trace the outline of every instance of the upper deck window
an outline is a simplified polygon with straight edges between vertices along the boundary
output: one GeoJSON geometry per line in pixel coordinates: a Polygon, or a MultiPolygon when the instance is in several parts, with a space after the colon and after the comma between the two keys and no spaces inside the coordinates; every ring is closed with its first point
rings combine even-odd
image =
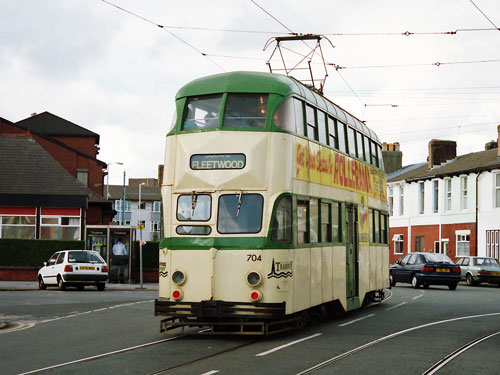
{"type": "Polygon", "coordinates": [[[216,128],[219,121],[219,117],[220,107],[222,99],[222,95],[202,95],[204,96],[191,97],[187,99],[185,117],[182,126],[182,130],[194,130],[216,128]]]}
{"type": "Polygon", "coordinates": [[[268,96],[267,94],[228,94],[224,118],[223,127],[252,128],[264,128],[266,119],[268,96]]]}
{"type": "Polygon", "coordinates": [[[278,108],[273,115],[273,119],[276,125],[280,128],[287,131],[295,132],[295,119],[293,98],[289,98],[280,104],[278,108]]]}
{"type": "Polygon", "coordinates": [[[211,196],[207,194],[187,194],[179,196],[177,206],[177,220],[182,221],[208,221],[211,216],[211,196]]]}
{"type": "Polygon", "coordinates": [[[219,204],[217,226],[218,232],[223,234],[242,233],[259,233],[262,227],[263,197],[259,194],[229,194],[221,195],[219,199],[219,204]]]}
{"type": "Polygon", "coordinates": [[[318,139],[317,132],[317,128],[315,114],[315,110],[312,106],[306,105],[306,110],[307,132],[307,137],[313,140],[317,140],[318,139]]]}

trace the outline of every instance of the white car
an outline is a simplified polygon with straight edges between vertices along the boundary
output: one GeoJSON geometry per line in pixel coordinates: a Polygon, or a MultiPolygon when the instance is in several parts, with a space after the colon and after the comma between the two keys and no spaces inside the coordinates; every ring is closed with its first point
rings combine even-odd
{"type": "Polygon", "coordinates": [[[105,282],[107,281],[109,269],[104,259],[96,251],[84,250],[63,250],[55,253],[51,257],[38,272],[38,279],[39,289],[45,289],[50,285],[58,286],[59,290],[64,290],[68,286],[74,286],[83,291],[85,285],[95,285],[99,291],[105,290],[105,282]]]}

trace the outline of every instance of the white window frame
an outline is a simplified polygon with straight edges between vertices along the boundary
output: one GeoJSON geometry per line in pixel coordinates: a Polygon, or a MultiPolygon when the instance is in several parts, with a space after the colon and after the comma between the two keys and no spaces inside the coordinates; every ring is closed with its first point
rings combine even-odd
{"type": "Polygon", "coordinates": [[[458,230],[455,232],[456,238],[456,256],[469,256],[470,254],[470,230],[458,230]],[[460,247],[460,243],[461,244],[467,244],[467,248],[465,250],[465,245],[460,247]]]}
{"type": "Polygon", "coordinates": [[[152,207],[152,212],[161,212],[161,201],[154,201],[152,207]]]}
{"type": "Polygon", "coordinates": [[[392,239],[394,243],[394,254],[403,254],[404,250],[403,249],[403,234],[395,234],[392,239]]]}
{"type": "Polygon", "coordinates": [[[494,173],[495,194],[495,208],[500,208],[500,173],[496,173],[495,175],[494,173]]]}
{"type": "MultiPolygon", "coordinates": [[[[32,229],[32,236],[28,239],[36,239],[36,215],[6,214],[2,214],[4,215],[0,215],[0,238],[2,238],[3,228],[27,228],[32,229]],[[11,224],[3,223],[3,217],[18,217],[20,218],[25,217],[28,223],[16,224],[11,224]]],[[[13,237],[16,238],[26,238],[24,237],[13,237]]],[[[19,221],[23,221],[21,218],[19,221]]],[[[5,238],[10,238],[9,236],[5,238]]]]}
{"type": "Polygon", "coordinates": [[[394,212],[394,190],[393,188],[389,188],[388,197],[388,201],[389,215],[392,216],[393,216],[394,212]]]}
{"type": "Polygon", "coordinates": [[[419,208],[419,214],[424,214],[425,210],[425,182],[419,182],[418,186],[419,188],[419,190],[418,195],[419,193],[418,201],[419,205],[418,210],[419,208]]]}
{"type": "MultiPolygon", "coordinates": [[[[40,222],[40,237],[45,239],[42,235],[43,228],[57,227],[72,228],[77,228],[78,237],[77,240],[81,240],[81,223],[82,221],[80,216],[60,215],[41,215],[40,222]],[[77,219],[78,223],[77,225],[74,221],[72,224],[68,223],[69,224],[63,224],[63,219],[69,219],[69,221],[77,219]],[[44,223],[45,219],[56,221],[53,223],[44,223]]],[[[53,239],[62,239],[60,238],[50,238],[53,239]]]]}
{"type": "Polygon", "coordinates": [[[468,176],[461,176],[460,179],[460,194],[461,198],[460,202],[461,206],[461,210],[467,210],[468,208],[468,176]]]}
{"type": "Polygon", "coordinates": [[[433,180],[433,211],[434,213],[438,213],[439,211],[439,180],[433,180]]]}
{"type": "Polygon", "coordinates": [[[446,200],[445,207],[445,211],[448,212],[452,210],[452,182],[451,178],[448,178],[444,180],[445,182],[445,202],[446,200]]]}
{"type": "Polygon", "coordinates": [[[400,185],[399,190],[399,215],[402,216],[404,215],[404,185],[400,185]]]}
{"type": "MultiPolygon", "coordinates": [[[[122,212],[122,199],[118,200],[115,200],[115,208],[114,208],[118,213],[122,212]]],[[[127,200],[125,200],[125,212],[131,212],[131,201],[127,200]]]]}

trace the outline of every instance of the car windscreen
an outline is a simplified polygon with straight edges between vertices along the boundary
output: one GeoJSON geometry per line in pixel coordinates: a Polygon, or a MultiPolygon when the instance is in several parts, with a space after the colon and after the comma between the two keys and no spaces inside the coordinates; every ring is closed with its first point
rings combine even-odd
{"type": "Polygon", "coordinates": [[[68,261],[71,263],[104,263],[104,261],[98,254],[90,252],[78,251],[70,251],[68,254],[68,261]]]}
{"type": "Polygon", "coordinates": [[[446,263],[453,264],[453,261],[447,256],[443,254],[428,253],[430,254],[425,254],[423,255],[426,262],[431,262],[446,263]]]}

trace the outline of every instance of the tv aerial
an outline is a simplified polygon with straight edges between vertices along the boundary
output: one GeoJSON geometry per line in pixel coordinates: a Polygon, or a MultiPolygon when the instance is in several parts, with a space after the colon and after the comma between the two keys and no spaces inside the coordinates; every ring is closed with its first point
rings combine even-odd
{"type": "Polygon", "coordinates": [[[264,51],[275,42],[276,43],[270,57],[266,62],[271,72],[282,73],[293,77],[304,84],[318,91],[323,94],[326,78],[328,77],[327,64],[324,57],[321,45],[321,40],[326,40],[333,49],[334,47],[330,40],[322,35],[310,34],[298,34],[299,35],[272,37],[266,43],[263,49],[264,51]],[[306,53],[298,52],[299,48],[306,53]],[[287,46],[294,45],[293,49],[287,46]],[[311,47],[311,42],[315,43],[311,47]]]}

